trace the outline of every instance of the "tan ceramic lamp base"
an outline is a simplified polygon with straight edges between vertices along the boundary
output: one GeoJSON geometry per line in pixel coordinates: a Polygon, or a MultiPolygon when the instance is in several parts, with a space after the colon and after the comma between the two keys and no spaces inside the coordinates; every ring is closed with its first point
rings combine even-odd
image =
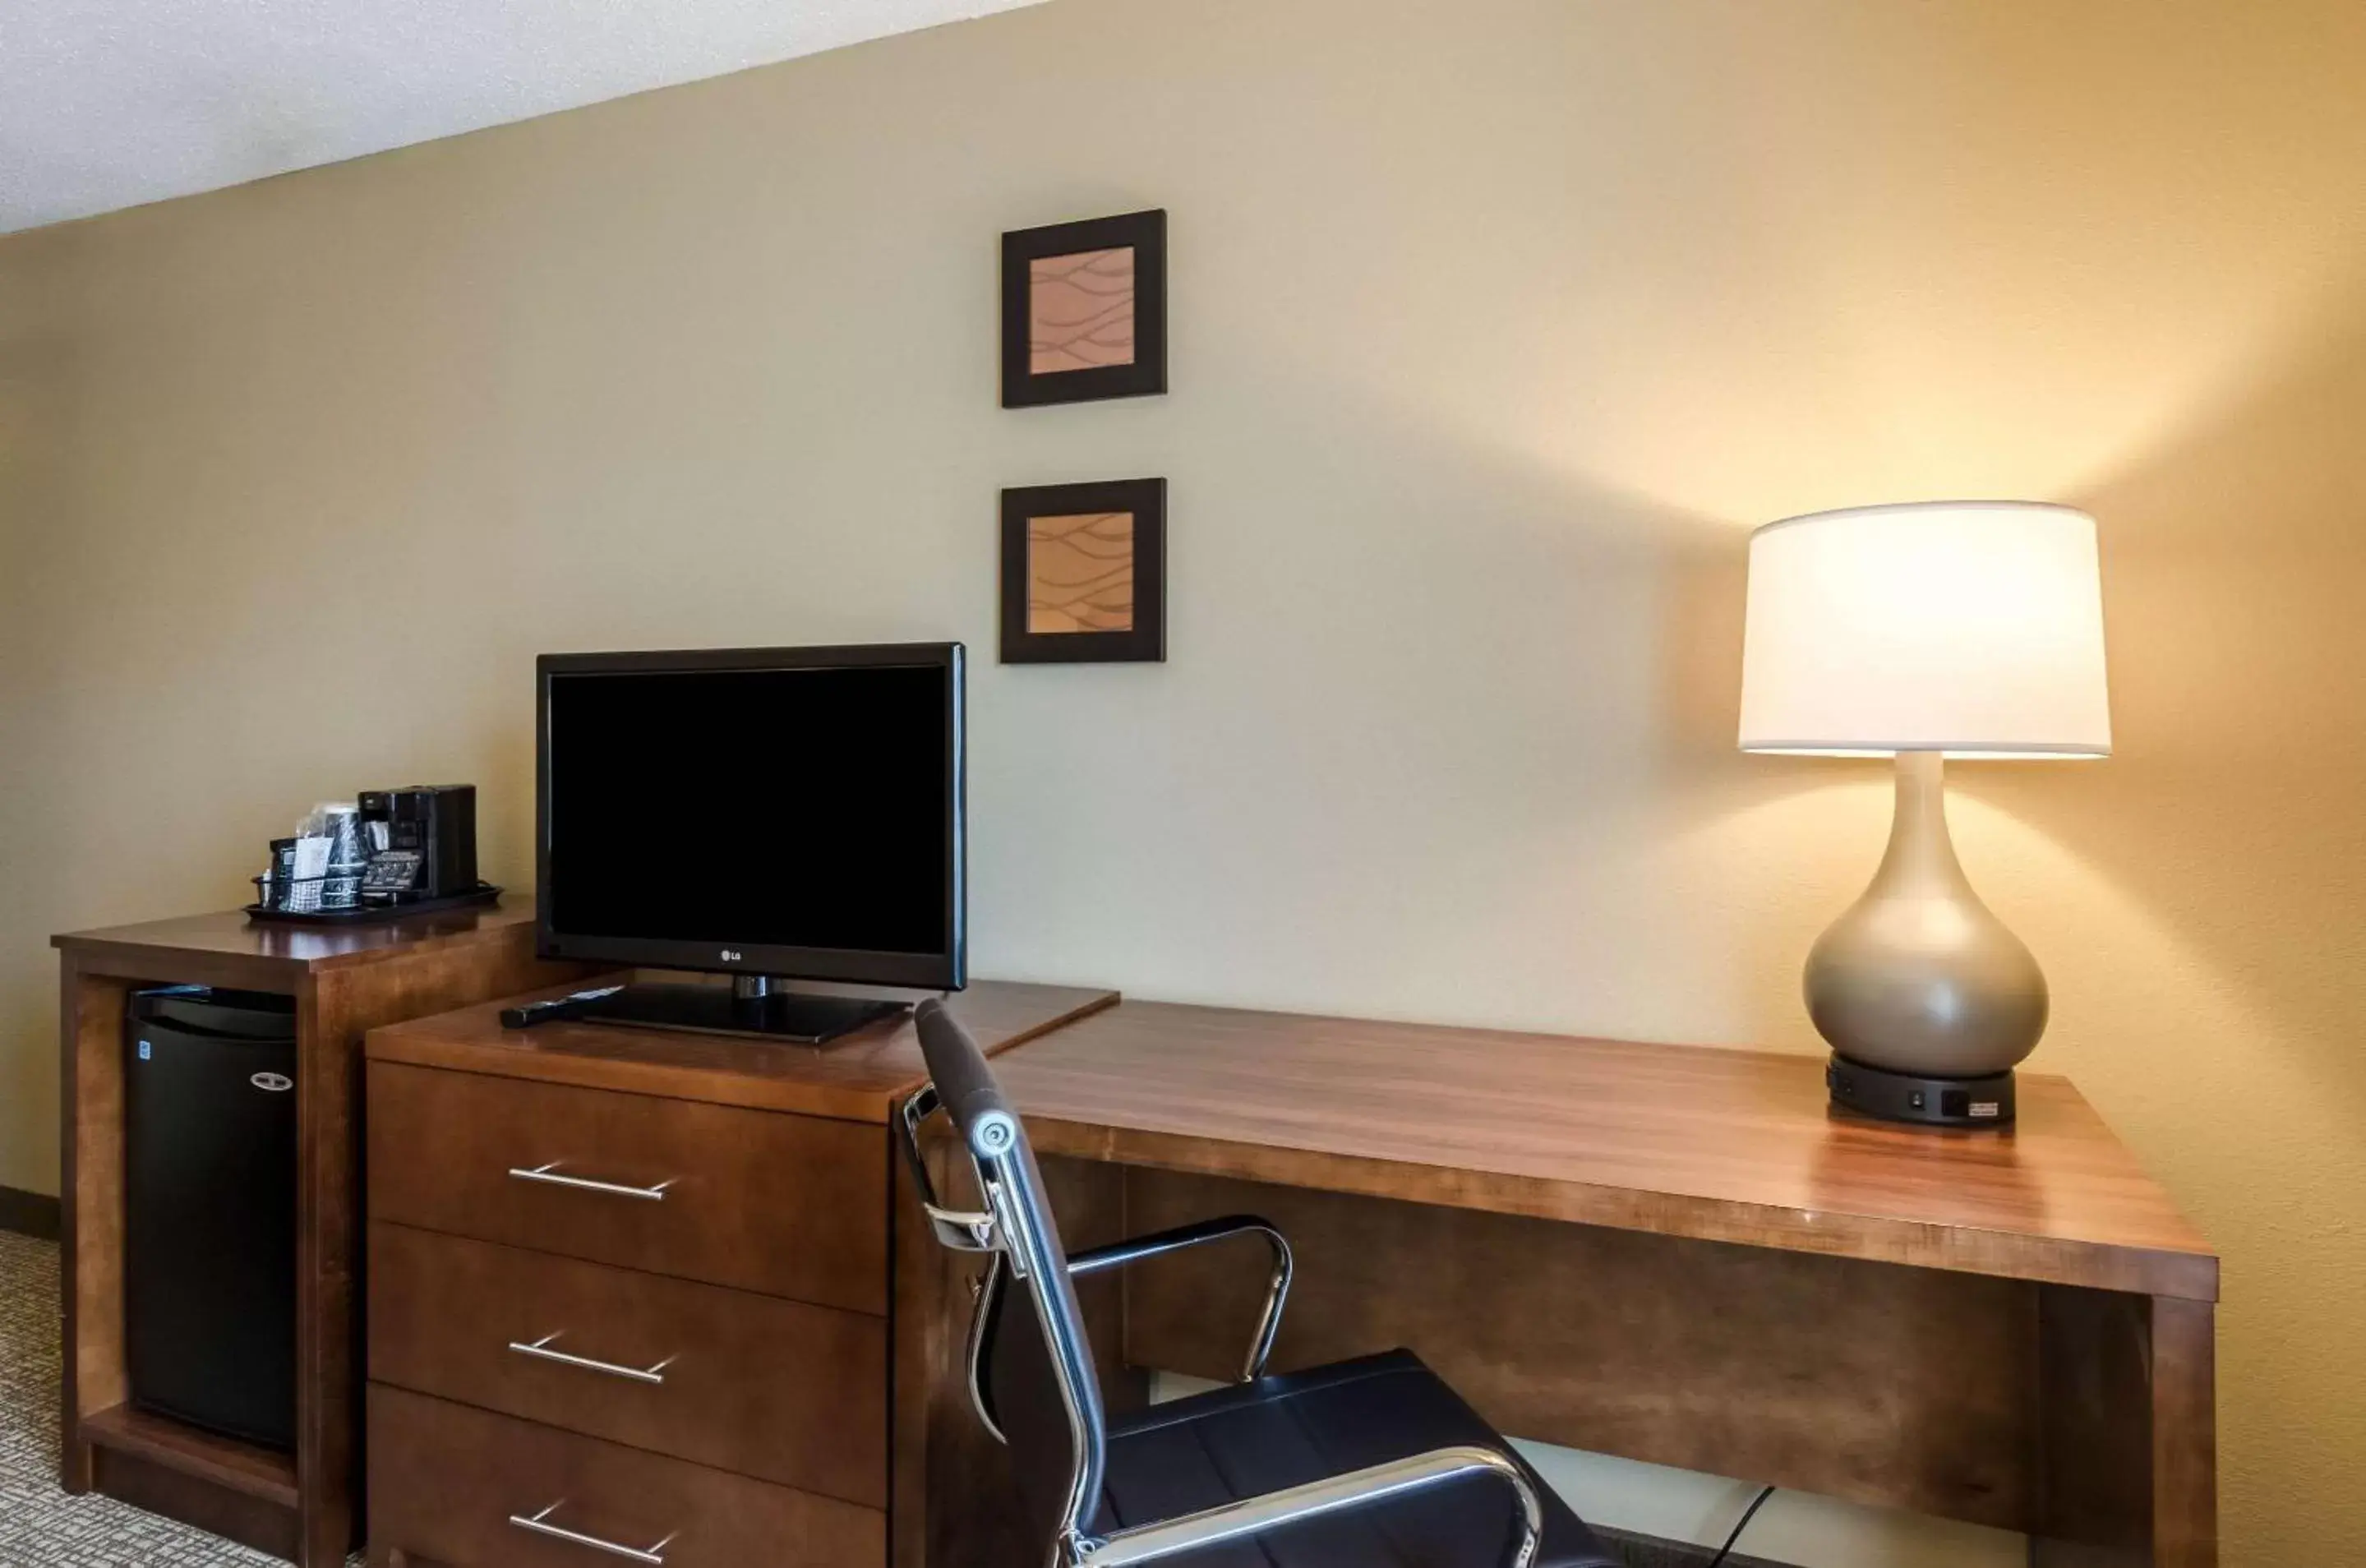
{"type": "Polygon", "coordinates": [[[1978,898],[1963,872],[1948,835],[1944,808],[1944,761],[1937,751],[1900,751],[1896,758],[1896,812],[1886,854],[1867,891],[1819,939],[1807,962],[1804,989],[1812,1021],[1845,1063],[1905,1078],[1941,1081],[1982,1080],[2007,1074],[2034,1048],[2048,1020],[2046,983],[2032,953],[1978,898]]]}

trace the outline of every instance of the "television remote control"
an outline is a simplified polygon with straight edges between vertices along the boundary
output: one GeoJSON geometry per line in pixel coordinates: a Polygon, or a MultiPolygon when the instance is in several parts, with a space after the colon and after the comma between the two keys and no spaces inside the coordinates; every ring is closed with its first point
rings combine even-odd
{"type": "Polygon", "coordinates": [[[576,1015],[591,1004],[613,995],[625,988],[621,984],[579,991],[565,997],[538,1001],[501,1010],[499,1021],[505,1029],[524,1029],[576,1015]]]}

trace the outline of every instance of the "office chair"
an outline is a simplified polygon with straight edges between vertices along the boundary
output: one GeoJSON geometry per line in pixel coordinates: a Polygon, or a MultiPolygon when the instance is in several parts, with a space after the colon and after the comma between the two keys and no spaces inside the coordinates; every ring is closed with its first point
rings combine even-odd
{"type": "Polygon", "coordinates": [[[1184,1568],[1616,1568],[1616,1560],[1493,1429],[1411,1352],[1403,1349],[1289,1374],[1265,1375],[1292,1274],[1288,1242],[1267,1222],[1245,1216],[1211,1221],[1069,1256],[1061,1244],[1030,1145],[975,1039],[932,998],[916,1010],[930,1081],[903,1103],[897,1127],[934,1235],[947,1247],[992,1255],[967,1341],[970,1395],[977,1416],[1010,1452],[1029,1540],[1042,1542],[1043,1568],[1113,1568],[1161,1561],[1184,1568]],[[1238,1383],[1109,1421],[1072,1280],[1218,1239],[1251,1234],[1268,1242],[1274,1260],[1270,1289],[1238,1383]],[[921,1155],[919,1128],[940,1108],[948,1113],[975,1171],[985,1210],[955,1213],[940,1204],[921,1155]]]}

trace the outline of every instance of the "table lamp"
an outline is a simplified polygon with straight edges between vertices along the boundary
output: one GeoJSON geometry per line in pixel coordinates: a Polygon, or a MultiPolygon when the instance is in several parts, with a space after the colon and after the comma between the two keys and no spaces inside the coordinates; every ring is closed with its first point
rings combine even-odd
{"type": "Polygon", "coordinates": [[[1997,1126],[2014,1120],[2013,1068],[2036,1045],[2048,1018],[2047,985],[2032,953],[1977,897],[1961,868],[1946,829],[1943,795],[1944,759],[2098,758],[2110,754],[2110,734],[2096,534],[2092,517],[2067,507],[2023,502],[1920,502],[1823,512],[1766,525],[1751,536],[1740,743],[1747,752],[1895,757],[1896,810],[1887,851],[1868,889],[1815,943],[1805,968],[1805,996],[1812,1021],[1835,1052],[1826,1074],[1834,1104],[1875,1117],[1946,1126],[1997,1126]]]}

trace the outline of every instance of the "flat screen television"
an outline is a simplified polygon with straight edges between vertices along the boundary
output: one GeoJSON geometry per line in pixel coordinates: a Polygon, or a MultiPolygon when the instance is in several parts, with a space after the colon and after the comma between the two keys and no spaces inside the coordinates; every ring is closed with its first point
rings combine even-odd
{"type": "MultiPolygon", "coordinates": [[[[942,990],[965,983],[963,649],[954,642],[757,649],[548,655],[538,660],[538,947],[544,956],[741,976],[740,1001],[763,998],[772,980],[860,982],[942,990]]],[[[679,1017],[612,1021],[677,1024],[679,1017]]]]}

